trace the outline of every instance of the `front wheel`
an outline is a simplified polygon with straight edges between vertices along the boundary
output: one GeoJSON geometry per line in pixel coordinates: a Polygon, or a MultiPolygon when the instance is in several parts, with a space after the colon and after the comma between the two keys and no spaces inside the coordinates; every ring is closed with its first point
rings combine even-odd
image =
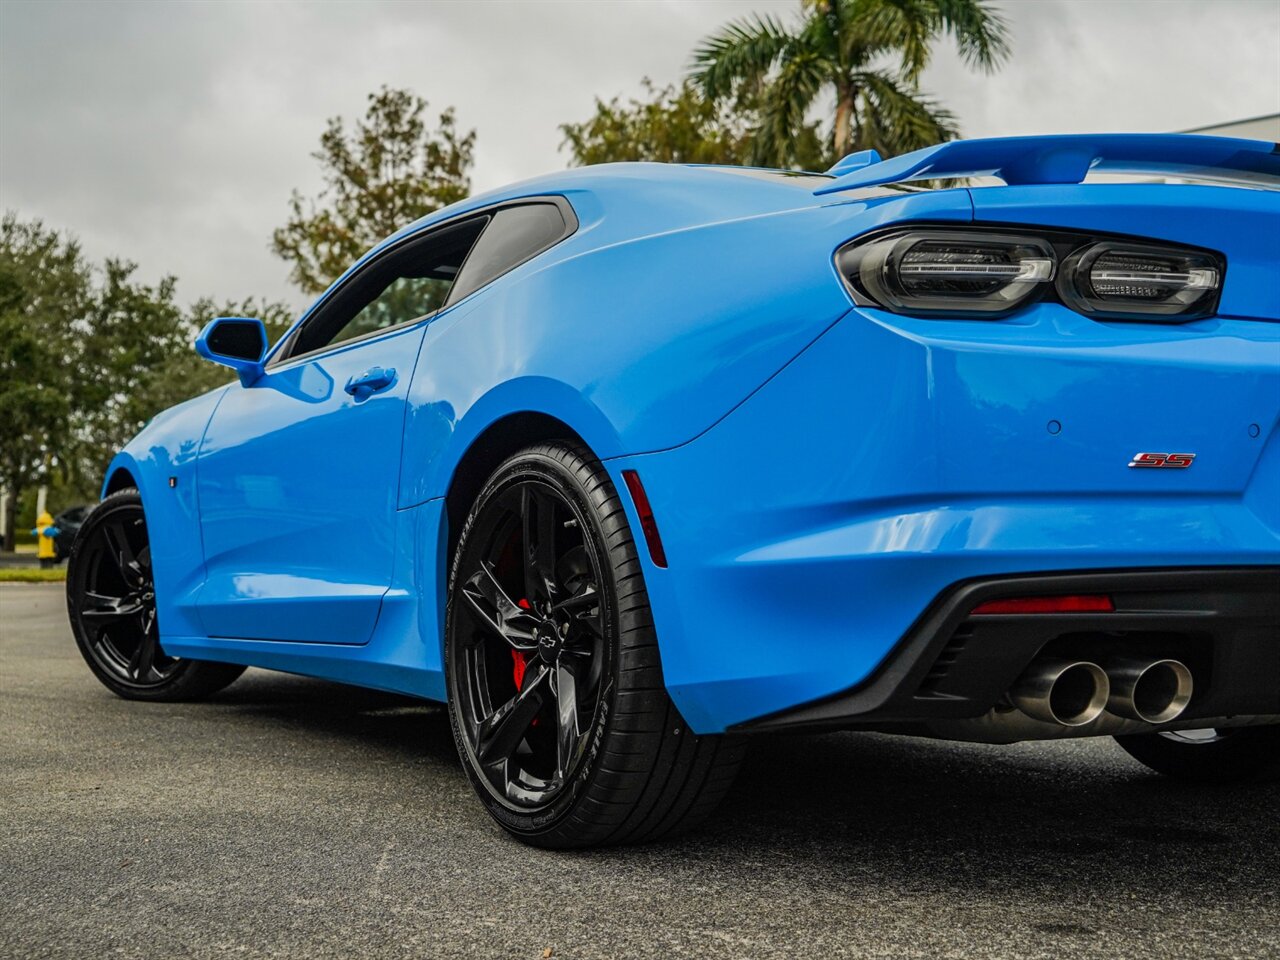
{"type": "Polygon", "coordinates": [[[108,689],[125,699],[161,701],[197,700],[227,686],[246,670],[243,666],[183,659],[167,655],[160,645],[150,544],[141,498],[135,489],[125,489],[110,495],[93,510],[76,536],[68,562],[67,595],[69,618],[78,648],[93,673],[108,689]]]}
{"type": "Polygon", "coordinates": [[[706,816],[727,791],[743,755],[739,741],[691,733],[665,691],[654,629],[637,551],[618,494],[600,462],[579,446],[550,442],[527,450],[500,465],[476,499],[458,542],[450,578],[446,633],[446,666],[451,724],[464,768],[484,806],[503,828],[524,842],[550,849],[649,841],[691,827],[706,816]]]}
{"type": "Polygon", "coordinates": [[[1116,737],[1117,743],[1133,757],[1155,771],[1176,778],[1206,782],[1245,782],[1280,778],[1280,726],[1265,726],[1181,731],[1116,737]]]}

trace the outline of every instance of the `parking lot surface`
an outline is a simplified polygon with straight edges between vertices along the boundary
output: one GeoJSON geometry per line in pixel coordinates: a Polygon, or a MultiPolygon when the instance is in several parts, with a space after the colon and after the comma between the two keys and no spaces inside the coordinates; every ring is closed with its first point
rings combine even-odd
{"type": "Polygon", "coordinates": [[[568,855],[526,849],[503,836],[476,803],[458,765],[444,712],[405,698],[255,670],[212,700],[196,704],[144,705],[115,699],[85,669],[69,635],[61,585],[0,585],[0,957],[474,957],[555,958],[884,957],[1280,957],[1280,787],[1214,788],[1176,784],[1149,774],[1108,741],[990,747],[854,734],[757,739],[733,794],[711,824],[696,835],[661,845],[568,855]]]}

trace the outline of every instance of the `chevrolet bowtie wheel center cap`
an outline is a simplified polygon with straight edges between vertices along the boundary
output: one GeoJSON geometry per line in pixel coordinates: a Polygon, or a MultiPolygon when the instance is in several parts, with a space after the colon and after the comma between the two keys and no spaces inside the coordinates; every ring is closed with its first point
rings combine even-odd
{"type": "Polygon", "coordinates": [[[546,663],[554,663],[558,656],[562,647],[562,638],[553,623],[546,623],[538,626],[535,631],[535,637],[537,641],[539,655],[546,663]]]}

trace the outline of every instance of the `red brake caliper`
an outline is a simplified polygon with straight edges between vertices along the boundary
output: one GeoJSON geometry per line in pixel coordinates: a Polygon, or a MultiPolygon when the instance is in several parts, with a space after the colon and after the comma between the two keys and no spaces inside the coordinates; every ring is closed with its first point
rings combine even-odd
{"type": "MultiPolygon", "coordinates": [[[[522,685],[527,665],[527,660],[526,656],[523,652],[512,649],[513,666],[513,676],[517,693],[522,689],[522,685]]],[[[521,608],[527,610],[531,609],[531,603],[526,599],[520,599],[516,604],[521,608]]]]}

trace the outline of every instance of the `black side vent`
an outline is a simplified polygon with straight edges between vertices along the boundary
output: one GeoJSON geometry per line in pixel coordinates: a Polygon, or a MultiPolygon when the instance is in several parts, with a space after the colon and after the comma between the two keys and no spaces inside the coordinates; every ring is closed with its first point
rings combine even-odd
{"type": "Polygon", "coordinates": [[[945,681],[951,669],[960,657],[965,646],[974,636],[974,626],[966,621],[959,626],[939,654],[921,684],[920,694],[934,694],[945,681]]]}

